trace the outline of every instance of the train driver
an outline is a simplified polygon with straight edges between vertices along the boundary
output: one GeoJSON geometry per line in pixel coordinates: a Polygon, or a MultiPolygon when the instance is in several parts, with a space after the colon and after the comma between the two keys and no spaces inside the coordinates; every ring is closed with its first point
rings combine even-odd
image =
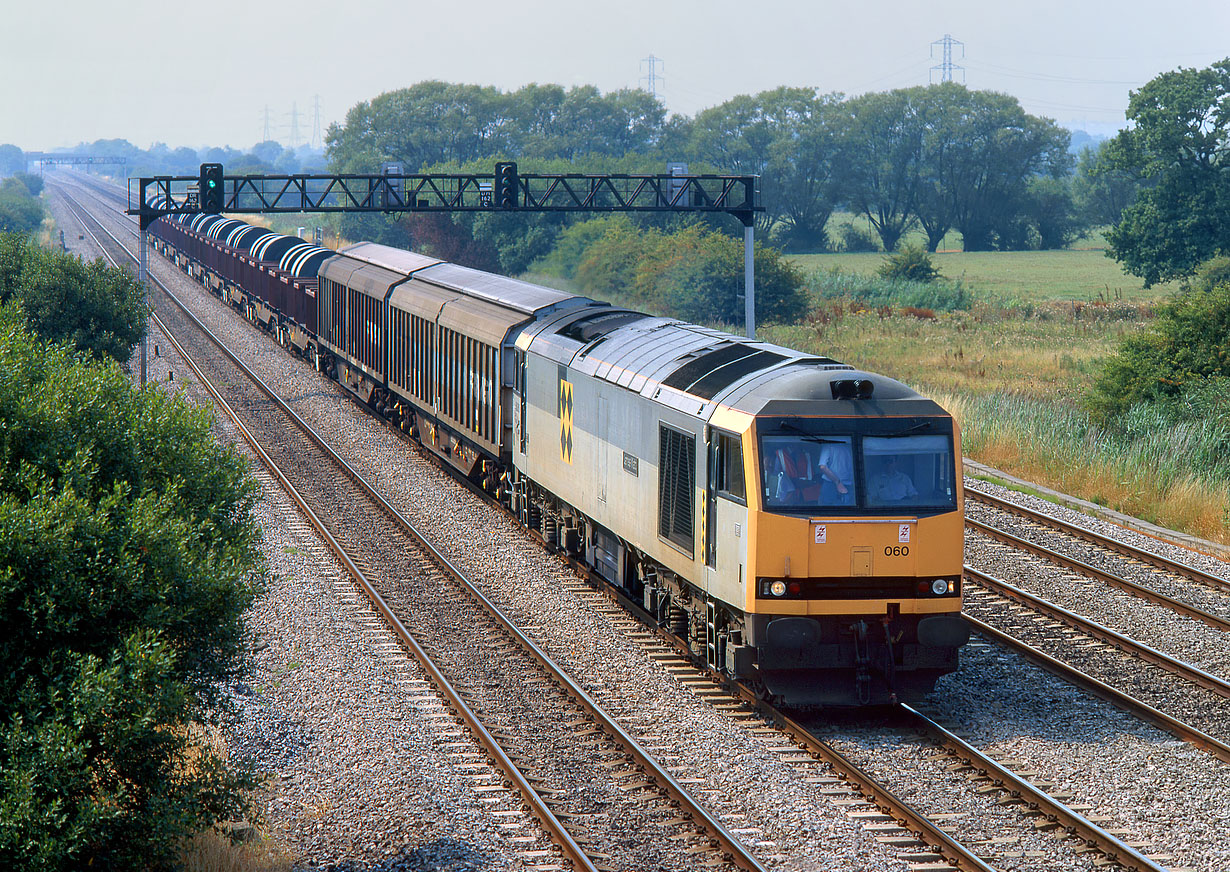
{"type": "Polygon", "coordinates": [[[818,470],[823,477],[820,499],[822,505],[851,505],[853,501],[853,466],[851,446],[847,441],[830,441],[823,444],[820,450],[818,470]]]}
{"type": "Polygon", "coordinates": [[[870,483],[870,490],[872,499],[878,502],[898,501],[918,496],[918,492],[912,479],[897,467],[897,457],[890,455],[884,459],[882,471],[873,478],[870,483]]]}

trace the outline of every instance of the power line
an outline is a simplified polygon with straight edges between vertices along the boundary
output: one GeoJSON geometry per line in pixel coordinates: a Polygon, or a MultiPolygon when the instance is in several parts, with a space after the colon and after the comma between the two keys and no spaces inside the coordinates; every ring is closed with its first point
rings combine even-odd
{"type": "Polygon", "coordinates": [[[872,80],[859,83],[847,90],[853,93],[861,93],[877,85],[890,80],[902,83],[911,83],[916,81],[915,76],[919,74],[925,62],[915,61],[899,69],[880,76],[872,80]]]}
{"type": "Polygon", "coordinates": [[[641,77],[640,81],[648,83],[646,89],[653,97],[657,98],[658,94],[658,81],[664,84],[665,78],[657,74],[656,69],[658,65],[664,66],[662,59],[657,58],[652,54],[648,57],[641,60],[641,69],[648,67],[648,74],[641,77]]]}
{"type": "MultiPolygon", "coordinates": [[[[954,45],[961,47],[961,56],[964,60],[964,43],[955,39],[949,34],[945,34],[942,39],[931,42],[931,56],[934,57],[935,46],[942,45],[942,63],[931,67],[932,74],[938,69],[941,74],[940,82],[951,82],[954,69],[960,71],[962,84],[965,84],[965,71],[964,67],[952,64],[952,49],[954,45]]],[[[929,80],[934,82],[934,76],[932,75],[929,80]]]]}
{"type": "Polygon", "coordinates": [[[1008,77],[1068,84],[1076,84],[1138,87],[1144,83],[1140,80],[1113,80],[1057,75],[1046,73],[1034,73],[989,63],[974,64],[975,69],[984,69],[991,72],[1008,77]]]}

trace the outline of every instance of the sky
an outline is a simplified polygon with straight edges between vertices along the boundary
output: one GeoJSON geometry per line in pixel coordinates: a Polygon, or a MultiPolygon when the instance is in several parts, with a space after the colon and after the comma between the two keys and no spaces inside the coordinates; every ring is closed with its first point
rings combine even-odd
{"type": "Polygon", "coordinates": [[[450,0],[295,0],[217,0],[183,3],[172,0],[3,0],[4,45],[0,58],[0,140],[32,152],[119,137],[138,145],[250,147],[264,138],[267,116],[271,138],[290,145],[292,112],[297,109],[300,144],[312,138],[317,103],[322,133],[360,101],[428,79],[495,86],[507,92],[532,82],[596,86],[603,91],[649,86],[652,56],[653,89],[671,112],[689,115],[733,97],[786,85],[854,95],[940,81],[944,35],[952,37],[953,78],[972,88],[1016,95],[1026,111],[1102,136],[1123,126],[1129,92],[1165,70],[1205,67],[1230,55],[1230,4],[1220,0],[1038,0],[1006,3],[999,0],[705,0],[450,0]]]}

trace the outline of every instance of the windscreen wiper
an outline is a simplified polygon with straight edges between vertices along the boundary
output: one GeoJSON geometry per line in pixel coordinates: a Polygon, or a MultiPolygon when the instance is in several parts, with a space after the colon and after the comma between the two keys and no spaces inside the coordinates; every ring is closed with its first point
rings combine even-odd
{"type": "Polygon", "coordinates": [[[819,444],[836,444],[849,445],[848,440],[844,438],[834,439],[825,438],[809,432],[785,420],[781,425],[781,429],[790,431],[799,434],[804,440],[819,444]]]}
{"type": "Polygon", "coordinates": [[[932,428],[934,422],[929,420],[924,420],[900,432],[888,434],[873,434],[882,438],[898,438],[908,436],[920,430],[932,428]]]}

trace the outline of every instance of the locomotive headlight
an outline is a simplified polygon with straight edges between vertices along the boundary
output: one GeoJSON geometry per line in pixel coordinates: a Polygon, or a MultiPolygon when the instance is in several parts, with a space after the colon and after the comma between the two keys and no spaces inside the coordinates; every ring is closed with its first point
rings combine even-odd
{"type": "Polygon", "coordinates": [[[935,579],[931,584],[931,592],[937,596],[943,595],[949,592],[950,588],[950,583],[944,579],[935,579]]]}
{"type": "Polygon", "coordinates": [[[769,589],[771,594],[776,597],[784,596],[787,590],[787,586],[785,581],[779,579],[772,582],[769,589]]]}

